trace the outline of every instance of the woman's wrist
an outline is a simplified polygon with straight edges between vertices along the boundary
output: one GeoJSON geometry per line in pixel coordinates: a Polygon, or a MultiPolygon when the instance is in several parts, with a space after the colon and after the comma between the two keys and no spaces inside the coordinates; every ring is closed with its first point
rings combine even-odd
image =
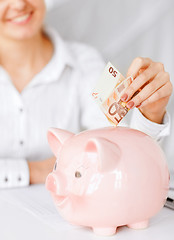
{"type": "Polygon", "coordinates": [[[160,111],[155,113],[144,111],[143,109],[139,108],[139,110],[143,115],[145,117],[149,120],[158,124],[162,124],[163,123],[163,119],[166,112],[166,109],[160,111]]]}
{"type": "Polygon", "coordinates": [[[32,162],[28,162],[28,164],[30,175],[30,184],[36,184],[45,183],[46,178],[48,174],[52,171],[56,158],[54,157],[50,158],[45,160],[32,162]]]}
{"type": "Polygon", "coordinates": [[[29,171],[30,175],[30,184],[36,184],[40,183],[41,180],[39,179],[41,179],[40,174],[41,176],[40,171],[40,162],[28,162],[29,171]]]}

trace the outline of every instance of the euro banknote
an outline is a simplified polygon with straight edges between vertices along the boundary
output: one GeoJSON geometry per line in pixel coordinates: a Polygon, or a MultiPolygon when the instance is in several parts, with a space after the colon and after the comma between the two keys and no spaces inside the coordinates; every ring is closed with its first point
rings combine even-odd
{"type": "Polygon", "coordinates": [[[125,102],[124,102],[120,99],[123,94],[127,88],[132,82],[133,80],[131,76],[125,79],[123,75],[109,62],[105,68],[99,79],[95,88],[92,94],[93,97],[107,118],[111,123],[112,125],[117,126],[118,124],[128,112],[129,110],[127,107],[125,102]]]}

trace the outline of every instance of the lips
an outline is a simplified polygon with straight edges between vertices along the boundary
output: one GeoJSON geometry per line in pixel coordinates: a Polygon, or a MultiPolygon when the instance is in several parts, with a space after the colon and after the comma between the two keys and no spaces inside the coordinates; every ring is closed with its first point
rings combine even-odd
{"type": "Polygon", "coordinates": [[[31,18],[32,16],[32,12],[31,12],[18,16],[12,18],[7,20],[8,22],[16,24],[24,24],[28,22],[31,18]]]}

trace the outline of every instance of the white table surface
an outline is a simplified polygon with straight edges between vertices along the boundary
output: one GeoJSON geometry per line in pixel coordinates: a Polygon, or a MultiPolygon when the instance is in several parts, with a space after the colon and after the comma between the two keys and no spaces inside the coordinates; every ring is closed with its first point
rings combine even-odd
{"type": "Polygon", "coordinates": [[[150,220],[150,224],[148,228],[143,230],[136,230],[130,229],[126,226],[118,228],[116,235],[109,237],[102,237],[94,234],[91,229],[87,228],[73,226],[63,220],[59,215],[55,208],[50,195],[43,185],[34,185],[27,188],[7,190],[0,190],[0,240],[33,240],[37,239],[42,240],[64,240],[68,239],[73,240],[107,239],[130,240],[143,240],[145,239],[152,240],[156,239],[161,240],[170,240],[174,239],[174,211],[165,207],[154,217],[150,220]]]}

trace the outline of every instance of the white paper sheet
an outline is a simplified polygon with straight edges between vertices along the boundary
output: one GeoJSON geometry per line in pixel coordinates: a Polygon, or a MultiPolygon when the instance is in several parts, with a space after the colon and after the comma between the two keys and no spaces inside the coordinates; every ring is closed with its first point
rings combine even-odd
{"type": "MultiPolygon", "coordinates": [[[[45,185],[34,185],[24,188],[11,189],[5,190],[0,190],[0,199],[9,203],[28,212],[28,213],[33,215],[45,223],[49,225],[53,228],[58,231],[63,230],[70,230],[74,229],[81,228],[80,226],[75,226],[71,225],[62,218],[59,214],[54,205],[53,201],[49,192],[45,189],[45,185]]],[[[173,189],[174,185],[174,176],[172,173],[170,180],[170,185],[171,189],[173,189]]],[[[171,190],[170,190],[168,195],[169,197],[174,199],[174,190],[171,190]]]]}
{"type": "Polygon", "coordinates": [[[59,214],[55,207],[52,199],[50,193],[46,190],[44,185],[33,185],[26,188],[11,189],[5,190],[0,190],[0,201],[2,198],[2,200],[7,202],[15,206],[24,210],[38,218],[42,221],[54,228],[56,230],[68,230],[76,228],[80,228],[79,226],[75,226],[71,225],[62,218],[59,214]]]}

